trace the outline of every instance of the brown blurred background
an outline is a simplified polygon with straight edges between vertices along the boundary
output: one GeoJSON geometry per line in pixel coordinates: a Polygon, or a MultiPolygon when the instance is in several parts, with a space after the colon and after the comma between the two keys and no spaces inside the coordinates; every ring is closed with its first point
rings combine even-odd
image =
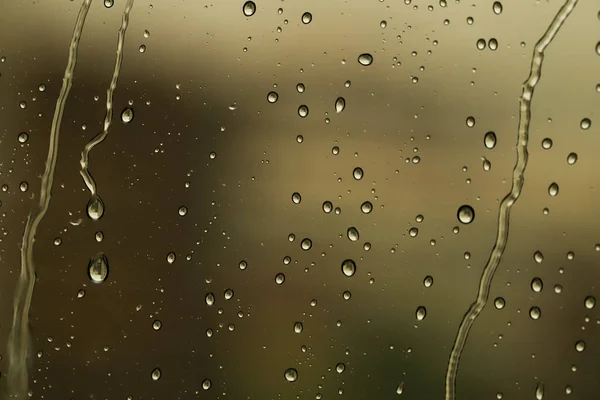
{"type": "MultiPolygon", "coordinates": [[[[88,140],[102,129],[106,91],[113,71],[117,36],[125,1],[116,0],[112,8],[94,0],[85,24],[75,74],[63,121],[51,206],[39,229],[34,254],[38,277],[31,312],[34,353],[30,385],[36,399],[234,399],[395,398],[401,382],[405,399],[443,399],[447,362],[458,324],[476,294],[479,279],[496,236],[498,203],[509,189],[514,162],[520,85],[527,78],[533,48],[563,1],[504,1],[501,15],[493,11],[493,1],[433,1],[296,1],[256,0],[256,14],[247,18],[242,11],[243,1],[135,1],[125,42],[124,61],[115,97],[115,117],[107,140],[92,151],[89,165],[107,210],[100,221],[90,221],[84,212],[89,197],[79,173],[79,154],[88,140]],[[92,284],[86,272],[89,259],[101,250],[109,258],[110,274],[104,284],[92,284]],[[472,205],[477,216],[471,225],[460,225],[455,214],[462,203],[472,205]],[[343,259],[354,259],[358,271],[350,279],[340,272],[343,259]],[[119,115],[131,101],[135,119],[124,125],[119,115]],[[490,130],[498,136],[495,149],[487,149],[482,138],[490,130]],[[476,42],[496,38],[499,48],[478,50],[476,42]],[[287,368],[297,368],[299,378],[291,384],[283,377],[287,368]],[[373,54],[373,65],[363,66],[356,61],[361,53],[373,54]],[[352,225],[361,233],[358,242],[349,241],[346,232],[352,225]],[[341,212],[323,213],[324,201],[331,201],[341,212]],[[338,114],[334,107],[337,97],[344,97],[347,107],[338,114]],[[360,212],[364,201],[374,204],[370,215],[360,212]],[[417,307],[426,307],[426,319],[417,322],[417,307]],[[365,171],[362,180],[352,178],[355,166],[365,171]],[[302,238],[312,239],[312,249],[301,250],[302,238]],[[279,93],[276,104],[266,101],[270,90],[279,93]],[[298,116],[299,105],[309,106],[307,118],[298,116]],[[214,306],[205,304],[206,293],[215,293],[214,306]],[[163,372],[158,382],[150,377],[156,367],[163,372]],[[301,23],[304,12],[313,14],[310,24],[301,23]],[[278,272],[286,275],[282,286],[274,282],[278,272]],[[429,274],[435,282],[427,289],[422,282],[429,274]],[[303,322],[303,332],[294,333],[294,322],[303,322]],[[166,262],[169,251],[177,254],[175,263],[166,262]],[[489,172],[483,169],[483,157],[492,163],[489,172]],[[292,202],[293,192],[301,193],[301,203],[292,202]],[[471,115],[477,123],[470,129],[465,121],[471,115]],[[346,364],[344,373],[335,372],[338,362],[346,364]],[[205,378],[213,383],[207,391],[201,387],[205,378]],[[224,290],[233,289],[233,298],[225,300],[224,290]],[[183,218],[177,211],[183,205],[189,210],[183,218]]],[[[457,381],[458,399],[533,399],[537,382],[545,382],[545,399],[571,398],[592,400],[600,396],[599,308],[586,309],[584,298],[598,295],[600,243],[598,176],[600,77],[598,2],[581,1],[548,50],[533,101],[528,165],[524,190],[512,213],[508,246],[493,282],[490,302],[475,323],[462,358],[457,381]],[[533,305],[542,309],[541,319],[533,320],[528,314],[533,305]],[[535,276],[544,281],[541,293],[530,288],[535,276]],[[558,197],[547,194],[552,181],[560,186],[558,197]],[[499,295],[507,302],[501,311],[492,304],[499,295]],[[592,119],[591,129],[580,129],[582,118],[592,119]],[[583,353],[574,348],[578,339],[587,342],[583,353]],[[571,151],[579,155],[576,164],[566,162],[571,151]],[[533,260],[535,250],[545,255],[542,264],[533,260]],[[542,148],[543,138],[552,138],[552,148],[542,148]]],[[[19,248],[28,211],[37,204],[54,107],[61,86],[79,1],[0,2],[0,186],[0,355],[0,389],[4,390],[13,293],[20,266],[19,248]],[[16,139],[22,131],[30,136],[25,144],[16,139]]]]}

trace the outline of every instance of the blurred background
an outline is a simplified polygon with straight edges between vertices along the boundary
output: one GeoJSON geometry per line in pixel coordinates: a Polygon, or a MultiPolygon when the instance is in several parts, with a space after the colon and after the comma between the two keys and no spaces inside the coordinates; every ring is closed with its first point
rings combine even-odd
{"type": "MultiPolygon", "coordinates": [[[[85,215],[90,195],[79,173],[81,150],[102,127],[125,0],[93,0],[84,26],[73,81],[60,132],[58,159],[50,207],[37,232],[34,253],[37,277],[30,318],[33,342],[30,376],[31,397],[38,399],[441,399],[444,395],[444,375],[458,325],[477,292],[479,280],[496,237],[499,202],[510,189],[514,163],[521,85],[529,74],[533,48],[564,2],[553,0],[536,1],[382,0],[255,0],[254,8],[243,1],[134,1],[123,49],[123,63],[114,99],[115,114],[107,139],[92,150],[89,165],[106,209],[97,222],[85,215]],[[98,285],[89,278],[88,263],[99,252],[106,256],[109,275],[98,285]],[[471,205],[476,216],[470,224],[456,218],[460,206],[471,205]],[[354,260],[355,269],[342,269],[343,260],[354,260]]],[[[546,51],[541,80],[533,97],[528,164],[523,192],[512,211],[508,244],[492,284],[490,301],[475,323],[461,359],[457,380],[457,399],[534,399],[537,385],[544,384],[544,399],[599,397],[600,315],[594,306],[600,283],[599,169],[600,125],[595,116],[600,105],[599,3],[582,0],[546,51]]],[[[5,394],[14,289],[20,269],[20,245],[28,213],[37,206],[53,114],[61,86],[80,0],[22,2],[1,0],[0,5],[0,388],[5,394]]]]}

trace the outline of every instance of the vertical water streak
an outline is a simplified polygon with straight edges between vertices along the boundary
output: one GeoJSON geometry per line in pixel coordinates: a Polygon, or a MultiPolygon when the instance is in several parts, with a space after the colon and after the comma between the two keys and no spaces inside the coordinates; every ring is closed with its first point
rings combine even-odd
{"type": "MultiPolygon", "coordinates": [[[[118,32],[118,36],[116,53],[115,66],[109,88],[107,89],[106,106],[106,112],[104,121],[103,130],[91,139],[85,146],[81,154],[80,164],[81,168],[80,173],[86,185],[92,196],[92,201],[97,195],[97,185],[89,171],[89,153],[94,147],[104,141],[108,134],[112,122],[113,112],[113,95],[117,85],[123,58],[123,47],[126,33],[129,22],[129,18],[130,12],[133,6],[134,0],[128,0],[123,13],[121,26],[118,32]]],[[[103,211],[103,206],[99,216],[101,216],[103,211]]]]}
{"type": "Polygon", "coordinates": [[[7,388],[10,396],[19,400],[26,399],[28,395],[28,374],[27,361],[31,351],[31,340],[29,328],[29,314],[35,282],[35,267],[33,261],[33,246],[38,226],[48,210],[52,194],[52,189],[57,158],[61,123],[66,102],[72,85],[73,73],[76,65],[78,48],[86,17],[91,4],[91,0],[84,0],[78,13],[69,49],[69,56],[63,79],[62,87],[56,105],[51,127],[48,151],[44,172],[42,176],[39,203],[29,214],[22,239],[21,252],[21,268],[14,293],[13,320],[8,342],[8,359],[9,359],[7,388]]]}
{"type": "Polygon", "coordinates": [[[506,246],[508,238],[511,208],[520,196],[524,182],[524,174],[528,159],[528,143],[531,114],[531,102],[535,87],[541,78],[541,69],[544,57],[544,52],[576,5],[579,0],[567,0],[560,9],[547,29],[534,47],[531,65],[528,78],[522,85],[522,93],[519,100],[519,118],[517,144],[517,157],[513,172],[513,176],[511,190],[503,199],[499,207],[497,233],[496,240],[488,260],[483,270],[476,299],[470,306],[460,323],[449,359],[445,380],[445,400],[455,400],[456,380],[459,361],[472,325],[487,303],[493,278],[506,246]]]}

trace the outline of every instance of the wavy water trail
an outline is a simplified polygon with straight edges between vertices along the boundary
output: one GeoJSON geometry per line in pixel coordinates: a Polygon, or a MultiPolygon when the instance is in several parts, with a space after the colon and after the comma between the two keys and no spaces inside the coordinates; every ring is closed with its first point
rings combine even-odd
{"type": "Polygon", "coordinates": [[[69,56],[63,79],[62,87],[56,105],[51,127],[48,151],[44,172],[42,176],[39,203],[29,214],[22,239],[21,252],[21,268],[14,295],[13,320],[8,342],[8,359],[9,359],[7,388],[10,396],[19,400],[26,399],[28,395],[28,367],[27,362],[31,349],[31,339],[29,325],[29,315],[35,282],[35,267],[33,261],[33,246],[38,226],[48,210],[52,194],[52,189],[57,158],[61,123],[66,102],[72,85],[73,75],[77,60],[78,48],[86,17],[91,4],[91,0],[84,0],[79,11],[69,47],[69,56]]]}
{"type": "Polygon", "coordinates": [[[503,199],[499,207],[497,234],[495,243],[482,274],[476,299],[471,305],[461,321],[449,359],[445,381],[445,400],[454,400],[456,396],[456,379],[459,361],[470,331],[474,322],[487,303],[493,278],[502,256],[508,239],[511,208],[520,196],[524,182],[524,174],[528,159],[528,148],[529,130],[531,115],[531,102],[535,88],[541,77],[541,70],[545,51],[577,4],[578,0],[567,0],[560,9],[549,26],[535,46],[528,78],[522,85],[522,93],[519,100],[520,105],[517,144],[517,157],[513,172],[513,176],[511,190],[503,199]]]}
{"type": "Polygon", "coordinates": [[[104,211],[104,206],[97,194],[97,185],[89,171],[89,153],[94,147],[104,141],[108,134],[112,122],[113,112],[113,95],[116,88],[123,59],[123,47],[126,33],[129,22],[130,12],[133,6],[134,0],[128,0],[123,13],[121,25],[118,34],[117,46],[115,64],[113,75],[107,92],[106,103],[106,111],[103,129],[86,144],[81,154],[80,164],[81,168],[80,173],[86,185],[92,196],[88,205],[88,215],[94,219],[99,219],[102,215],[104,211]]]}

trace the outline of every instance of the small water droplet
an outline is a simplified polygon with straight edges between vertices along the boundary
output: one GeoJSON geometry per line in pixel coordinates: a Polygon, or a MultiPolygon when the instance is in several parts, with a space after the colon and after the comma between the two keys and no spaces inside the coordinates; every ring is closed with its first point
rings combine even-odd
{"type": "Polygon", "coordinates": [[[296,86],[296,88],[299,93],[303,93],[305,90],[305,85],[302,83],[298,83],[296,86]]]}
{"type": "Polygon", "coordinates": [[[139,52],[141,53],[145,53],[146,49],[146,45],[143,44],[139,46],[139,52]]]}
{"type": "Polygon", "coordinates": [[[88,202],[86,211],[89,218],[95,221],[99,220],[103,216],[105,208],[104,209],[104,204],[101,198],[97,195],[93,195],[88,202]]]}
{"type": "Polygon", "coordinates": [[[359,234],[358,230],[354,227],[350,227],[347,231],[347,236],[350,241],[358,241],[359,239],[359,234]]]}
{"type": "Polygon", "coordinates": [[[343,292],[343,296],[344,300],[350,300],[352,295],[350,291],[347,290],[343,292]]]}
{"type": "Polygon", "coordinates": [[[559,187],[557,183],[554,182],[549,186],[548,191],[549,195],[555,197],[553,196],[557,196],[559,192],[559,187]]]}
{"type": "Polygon", "coordinates": [[[494,132],[490,131],[491,132],[487,132],[484,137],[484,143],[485,147],[489,149],[493,149],[496,145],[497,138],[494,132]]]}
{"type": "Polygon", "coordinates": [[[132,121],[134,117],[134,113],[133,108],[129,107],[125,107],[127,108],[124,108],[121,114],[121,119],[123,123],[128,123],[132,121]]]}
{"type": "Polygon", "coordinates": [[[248,1],[244,3],[243,8],[243,14],[248,17],[254,15],[254,14],[256,11],[256,6],[254,2],[252,1],[248,1]]]}
{"type": "Polygon", "coordinates": [[[301,242],[301,246],[302,250],[303,250],[307,251],[311,249],[312,245],[312,243],[311,239],[307,238],[304,238],[301,242]]]}
{"type": "Polygon", "coordinates": [[[102,231],[97,231],[95,234],[95,240],[100,243],[101,242],[103,241],[104,235],[102,231]]]}
{"type": "Polygon", "coordinates": [[[368,66],[372,64],[373,62],[373,57],[371,54],[367,53],[364,53],[359,55],[358,60],[359,63],[364,66],[368,66]]]}
{"type": "Polygon", "coordinates": [[[309,12],[304,12],[301,19],[303,23],[304,24],[309,24],[312,20],[312,14],[309,12]]]}
{"type": "Polygon", "coordinates": [[[470,128],[474,127],[476,122],[474,117],[470,116],[466,119],[466,125],[470,128]]]}
{"type": "Polygon", "coordinates": [[[98,253],[91,258],[88,264],[88,275],[92,282],[96,283],[100,283],[104,282],[107,278],[109,273],[109,269],[108,260],[104,253],[98,253]]]}
{"type": "Polygon", "coordinates": [[[469,205],[463,205],[458,209],[457,216],[458,220],[462,223],[465,224],[469,224],[473,222],[475,215],[474,209],[469,205]]]}
{"type": "Polygon", "coordinates": [[[416,317],[418,321],[421,321],[425,319],[427,312],[426,308],[423,306],[419,306],[416,311],[416,317]]]}
{"type": "Polygon", "coordinates": [[[355,262],[351,259],[347,259],[342,262],[341,269],[344,275],[348,277],[352,277],[356,272],[356,267],[357,269],[355,262]]]}
{"type": "Polygon", "coordinates": [[[20,183],[19,188],[21,192],[25,192],[27,191],[29,186],[28,183],[29,182],[24,181],[20,183]]]}
{"type": "Polygon", "coordinates": [[[298,378],[298,373],[296,369],[294,368],[289,368],[285,371],[284,375],[285,379],[289,382],[295,382],[298,378]]]}
{"type": "Polygon", "coordinates": [[[336,364],[336,371],[338,374],[342,374],[345,370],[346,368],[345,364],[340,362],[336,364]]]}
{"type": "Polygon", "coordinates": [[[342,97],[338,97],[335,103],[335,108],[337,113],[338,113],[342,112],[345,108],[346,104],[345,99],[342,97]]]}

